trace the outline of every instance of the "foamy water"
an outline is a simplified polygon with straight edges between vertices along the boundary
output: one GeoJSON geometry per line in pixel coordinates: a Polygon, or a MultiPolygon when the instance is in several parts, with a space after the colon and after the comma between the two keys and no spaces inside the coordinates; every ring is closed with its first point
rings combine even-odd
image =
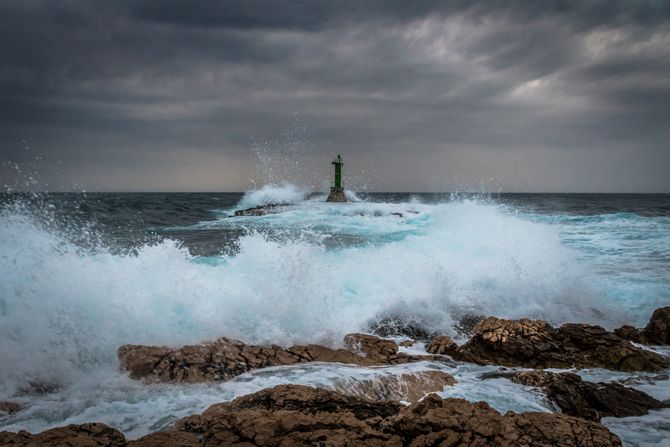
{"type": "MultiPolygon", "coordinates": [[[[135,437],[165,426],[177,418],[204,410],[208,405],[280,383],[303,383],[332,387],[336,381],[368,374],[396,373],[394,369],[363,370],[337,365],[312,365],[255,372],[224,384],[190,386],[138,384],[117,372],[116,349],[124,343],[182,345],[227,335],[254,343],[320,343],[337,346],[345,333],[368,330],[370,323],[392,313],[419,321],[428,329],[454,335],[453,322],[465,314],[544,318],[557,324],[568,321],[591,322],[611,328],[624,323],[643,326],[653,309],[670,302],[667,255],[670,251],[669,218],[601,214],[587,217],[537,215],[489,200],[457,200],[428,204],[412,198],[402,202],[366,202],[350,194],[351,204],[328,204],[291,184],[248,192],[236,206],[213,210],[219,218],[179,227],[180,231],[243,232],[231,254],[195,256],[177,241],[168,239],[122,254],[110,248],[84,249],[72,239],[86,239],[79,226],[57,230],[23,206],[8,206],[0,211],[0,376],[0,399],[24,403],[28,409],[0,422],[0,429],[37,431],[72,422],[103,421],[135,437]],[[259,217],[229,218],[234,210],[269,203],[295,203],[278,213],[259,217]],[[29,382],[53,382],[62,386],[58,393],[31,397],[19,392],[29,382]]],[[[455,368],[436,364],[404,368],[447,368],[460,382],[444,394],[487,401],[502,411],[552,411],[540,394],[507,381],[480,381],[477,376],[487,369],[466,364],[455,368]]],[[[628,423],[618,420],[610,423],[622,432],[648,421],[654,428],[633,438],[646,442],[670,431],[653,415],[628,423]]]]}

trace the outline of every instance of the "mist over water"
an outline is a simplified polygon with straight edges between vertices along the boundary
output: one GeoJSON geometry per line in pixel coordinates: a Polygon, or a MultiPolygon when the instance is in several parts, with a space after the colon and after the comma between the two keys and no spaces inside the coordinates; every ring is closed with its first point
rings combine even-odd
{"type": "MultiPolygon", "coordinates": [[[[292,344],[314,342],[337,346],[345,333],[368,330],[373,322],[390,315],[417,321],[428,330],[454,335],[454,322],[466,314],[543,318],[557,324],[568,321],[597,323],[609,328],[622,324],[643,325],[654,308],[670,303],[670,221],[667,196],[617,197],[547,196],[353,195],[349,204],[323,203],[325,196],[291,184],[279,184],[239,194],[163,194],[91,195],[3,196],[0,212],[0,376],[0,398],[20,398],[32,405],[22,424],[36,430],[68,421],[100,418],[112,407],[149,393],[146,401],[162,402],[172,415],[186,415],[198,410],[173,403],[174,391],[160,387],[142,391],[117,373],[116,348],[125,343],[178,345],[227,336],[255,343],[292,344]],[[21,391],[32,382],[59,384],[64,390],[57,399],[68,401],[60,415],[50,413],[56,404],[35,403],[21,391]],[[105,377],[109,394],[85,410],[70,402],[73,392],[90,393],[93,379],[105,377]],[[255,217],[230,217],[235,210],[270,203],[291,203],[275,214],[255,217]]],[[[115,420],[118,426],[138,435],[157,428],[161,404],[152,411],[146,403],[131,424],[115,420]]],[[[256,384],[283,383],[281,377],[258,379],[256,384]]],[[[190,388],[200,407],[212,403],[190,388]]],[[[229,384],[219,400],[236,395],[229,384]]],[[[0,423],[8,427],[22,427],[19,419],[0,423]]]]}

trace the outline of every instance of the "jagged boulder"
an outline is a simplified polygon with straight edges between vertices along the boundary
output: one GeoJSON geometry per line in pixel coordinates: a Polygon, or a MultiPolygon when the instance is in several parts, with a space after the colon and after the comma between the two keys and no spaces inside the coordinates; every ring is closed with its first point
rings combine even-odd
{"type": "Polygon", "coordinates": [[[642,344],[648,344],[648,341],[644,335],[643,331],[629,325],[624,325],[614,330],[614,334],[623,339],[629,341],[642,344]]]}
{"type": "Polygon", "coordinates": [[[449,336],[435,336],[426,347],[427,352],[432,354],[443,355],[451,355],[457,351],[459,347],[449,336]]]}
{"type": "Polygon", "coordinates": [[[648,324],[644,330],[644,335],[650,344],[666,345],[670,344],[670,306],[656,309],[653,313],[648,324]]]}
{"type": "Polygon", "coordinates": [[[350,334],[345,337],[345,346],[349,349],[334,349],[318,345],[298,345],[285,348],[276,345],[264,346],[249,345],[237,340],[223,338],[210,342],[178,348],[156,347],[137,345],[124,345],[117,350],[121,369],[128,372],[132,378],[164,382],[186,382],[191,383],[228,380],[253,369],[310,362],[336,362],[367,366],[404,363],[421,360],[432,359],[432,356],[412,356],[398,352],[398,347],[395,342],[364,334],[350,334]]]}
{"type": "Polygon", "coordinates": [[[457,348],[450,346],[448,354],[456,360],[485,364],[491,364],[537,368],[599,367],[622,371],[657,371],[670,367],[670,360],[662,355],[637,347],[599,326],[584,324],[565,324],[556,329],[544,320],[507,320],[494,317],[489,317],[482,320],[475,326],[473,337],[465,344],[457,348]]]}
{"type": "Polygon", "coordinates": [[[398,351],[398,346],[393,340],[383,339],[372,335],[355,333],[344,336],[344,346],[349,351],[360,355],[365,358],[375,362],[386,363],[391,359],[397,357],[398,351]]]}
{"type": "Polygon", "coordinates": [[[0,432],[0,446],[7,447],[55,447],[59,446],[78,447],[126,447],[127,443],[123,434],[117,430],[100,423],[86,423],[88,424],[72,425],[51,429],[38,434],[32,434],[26,431],[21,431],[17,433],[7,432],[0,432]]]}
{"type": "Polygon", "coordinates": [[[665,408],[667,405],[641,391],[624,386],[618,383],[595,383],[582,380],[579,375],[572,373],[556,373],[544,371],[521,371],[517,372],[488,374],[483,378],[504,377],[516,383],[528,386],[542,388],[548,397],[563,413],[595,421],[599,421],[601,417],[618,417],[639,416],[647,414],[649,410],[665,408]]]}
{"type": "MultiPolygon", "coordinates": [[[[533,446],[559,445],[564,446],[621,446],[619,438],[597,423],[564,415],[544,413],[508,413],[503,416],[483,402],[471,403],[461,399],[442,399],[433,394],[414,404],[404,407],[395,402],[375,402],[320,389],[293,385],[284,385],[268,389],[222,404],[213,405],[201,415],[188,417],[178,422],[169,434],[179,436],[193,433],[200,442],[185,444],[192,446],[242,445],[249,446],[327,445],[332,446],[398,446],[460,445],[533,446]]],[[[159,445],[169,439],[165,432],[146,436],[128,444],[134,447],[146,447],[159,445]]]]}
{"type": "Polygon", "coordinates": [[[663,307],[655,310],[652,315],[646,327],[642,329],[638,329],[630,325],[626,325],[614,330],[615,334],[623,339],[636,343],[652,345],[666,345],[670,344],[670,307],[663,307]]]}

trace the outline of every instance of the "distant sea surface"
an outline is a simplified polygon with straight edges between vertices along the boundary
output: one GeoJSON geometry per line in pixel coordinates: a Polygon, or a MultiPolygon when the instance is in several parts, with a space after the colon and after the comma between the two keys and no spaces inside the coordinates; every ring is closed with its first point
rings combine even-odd
{"type": "MultiPolygon", "coordinates": [[[[670,194],[498,194],[348,193],[349,204],[327,204],[324,194],[313,194],[291,184],[239,193],[113,193],[5,194],[0,196],[0,359],[0,399],[23,399],[30,409],[11,419],[0,420],[0,429],[40,429],[77,421],[103,420],[135,436],[163,427],[175,418],[204,409],[207,405],[259,387],[277,383],[325,380],[320,373],[305,370],[302,375],[258,376],[243,386],[234,382],[209,389],[181,388],[179,398],[173,388],[141,388],[117,372],[116,349],[124,343],[182,345],[225,335],[256,343],[316,342],[337,345],[345,333],[365,331],[377,320],[393,315],[445,334],[456,335],[453,324],[466,314],[543,318],[557,324],[570,321],[596,323],[611,329],[622,324],[644,325],[655,308],[670,304],[670,194]],[[37,401],[16,394],[29,381],[58,381],[64,391],[37,401]],[[234,217],[234,211],[270,203],[287,204],[264,216],[234,217]]],[[[501,399],[501,389],[473,388],[463,396],[487,400],[501,410],[543,409],[541,401],[514,389],[515,398],[501,399]]],[[[650,443],[669,429],[653,418],[643,420],[633,442],[650,443]]],[[[344,368],[331,374],[354,374],[344,368]]]]}

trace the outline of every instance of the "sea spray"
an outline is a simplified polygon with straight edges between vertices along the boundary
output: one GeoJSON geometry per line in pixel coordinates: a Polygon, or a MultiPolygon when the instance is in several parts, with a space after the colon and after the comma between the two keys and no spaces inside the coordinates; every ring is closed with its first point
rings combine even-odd
{"type": "Polygon", "coordinates": [[[182,344],[223,336],[233,336],[250,342],[282,344],[316,342],[337,345],[345,333],[366,330],[370,322],[387,313],[406,314],[427,324],[429,330],[453,334],[453,319],[465,313],[511,317],[539,317],[555,321],[619,322],[613,304],[605,304],[593,291],[588,270],[574,262],[574,253],[561,245],[557,230],[549,225],[530,222],[503,212],[499,206],[468,201],[433,205],[360,203],[338,208],[303,202],[297,212],[317,216],[345,233],[356,226],[361,232],[386,231],[393,235],[386,242],[331,249],[313,240],[269,238],[260,232],[252,232],[238,239],[238,253],[219,257],[217,263],[203,263],[173,239],[141,246],[132,254],[116,254],[103,250],[87,252],[27,213],[3,210],[0,223],[0,292],[2,357],[11,361],[0,364],[4,387],[15,388],[30,380],[65,381],[72,375],[95,368],[115,368],[115,349],[123,343],[182,344]],[[398,209],[404,210],[407,217],[392,214],[398,209]]]}
{"type": "MultiPolygon", "coordinates": [[[[611,276],[589,253],[606,249],[608,265],[615,269],[614,255],[642,257],[647,249],[660,254],[668,248],[654,227],[664,228],[666,217],[606,219],[601,233],[598,219],[532,215],[491,199],[456,197],[444,201],[412,199],[407,195],[401,200],[325,205],[311,196],[274,215],[238,219],[230,217],[225,205],[205,220],[165,231],[172,235],[149,243],[134,241],[132,250],[120,249],[100,231],[96,221],[58,215],[59,199],[35,197],[4,206],[0,212],[0,375],[0,400],[13,399],[28,409],[3,421],[3,428],[39,430],[72,422],[105,421],[135,436],[164,427],[176,418],[204,410],[207,405],[278,383],[305,383],[329,387],[358,373],[337,365],[324,369],[317,365],[258,372],[227,384],[204,386],[144,386],[119,374],[115,350],[123,343],[180,345],[227,335],[256,343],[320,343],[337,346],[345,333],[369,330],[370,324],[388,315],[399,316],[430,331],[453,334],[458,317],[468,314],[545,318],[557,324],[565,321],[594,322],[610,328],[622,323],[644,324],[656,303],[653,287],[634,282],[635,301],[628,293],[627,271],[611,276]],[[213,240],[219,234],[236,234],[234,254],[197,256],[187,242],[199,234],[213,240]],[[62,387],[54,394],[40,397],[22,393],[31,382],[56,384],[62,387]],[[631,223],[635,232],[649,233],[654,242],[625,238],[631,223]]],[[[453,395],[486,400],[501,410],[539,409],[543,399],[506,381],[478,387],[477,378],[484,368],[464,364],[451,372],[466,386],[450,390],[453,395]]],[[[175,214],[167,197],[114,197],[109,208],[83,199],[79,210],[101,209],[118,220],[121,205],[132,211],[149,202],[152,214],[164,207],[166,216],[175,214]]],[[[647,278],[661,290],[665,264],[648,256],[637,276],[655,269],[647,278]]],[[[187,205],[203,199],[191,196],[173,199],[181,222],[187,205]]]]}
{"type": "Polygon", "coordinates": [[[277,185],[273,184],[267,184],[260,188],[245,192],[244,197],[239,201],[238,209],[245,209],[258,206],[278,204],[293,204],[303,201],[309,194],[309,190],[305,188],[289,183],[283,182],[277,185]]]}

